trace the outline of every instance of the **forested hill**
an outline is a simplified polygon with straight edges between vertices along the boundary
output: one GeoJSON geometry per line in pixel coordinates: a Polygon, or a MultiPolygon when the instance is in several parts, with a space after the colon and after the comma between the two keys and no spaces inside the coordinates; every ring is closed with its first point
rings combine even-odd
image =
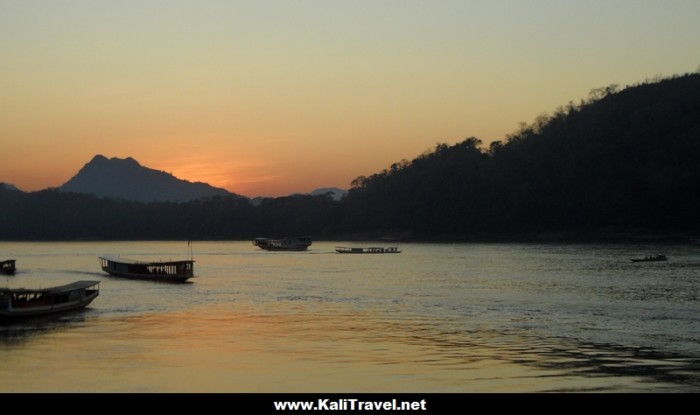
{"type": "Polygon", "coordinates": [[[434,151],[409,162],[403,161],[378,174],[358,178],[345,201],[351,219],[349,225],[353,228],[406,230],[419,237],[507,233],[630,233],[697,232],[700,228],[700,134],[700,74],[690,74],[626,88],[618,93],[615,86],[593,90],[589,100],[559,108],[549,116],[542,115],[531,125],[526,125],[503,141],[494,143],[487,149],[482,149],[479,140],[471,138],[453,146],[439,145],[434,151]]]}
{"type": "Polygon", "coordinates": [[[315,238],[376,237],[403,237],[433,240],[476,239],[518,239],[557,235],[565,239],[606,238],[610,235],[700,235],[700,79],[700,74],[689,74],[617,90],[614,86],[594,90],[588,100],[562,107],[549,116],[543,116],[503,140],[486,147],[473,137],[451,146],[443,144],[411,161],[402,161],[372,176],[356,178],[348,195],[338,202],[327,196],[300,195],[264,200],[256,207],[238,197],[220,196],[187,202],[140,203],[51,190],[27,193],[0,188],[0,239],[232,239],[262,236],[309,235],[315,238]]]}

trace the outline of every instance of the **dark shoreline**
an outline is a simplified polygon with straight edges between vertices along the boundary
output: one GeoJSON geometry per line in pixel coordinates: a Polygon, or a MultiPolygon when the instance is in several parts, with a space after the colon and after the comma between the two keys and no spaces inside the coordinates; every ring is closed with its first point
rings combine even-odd
{"type": "MultiPolygon", "coordinates": [[[[362,233],[339,235],[326,235],[310,236],[315,241],[343,241],[386,244],[407,243],[558,243],[575,244],[598,243],[683,243],[693,245],[700,245],[700,235],[676,233],[614,233],[551,232],[547,233],[503,233],[475,234],[467,236],[456,236],[444,235],[431,237],[411,236],[405,233],[394,235],[387,233],[380,234],[372,233],[362,233]]],[[[186,239],[179,237],[149,238],[128,238],[124,239],[104,238],[68,238],[24,239],[0,239],[0,242],[107,242],[130,241],[245,241],[252,240],[256,237],[235,236],[231,238],[196,238],[186,239]]]]}

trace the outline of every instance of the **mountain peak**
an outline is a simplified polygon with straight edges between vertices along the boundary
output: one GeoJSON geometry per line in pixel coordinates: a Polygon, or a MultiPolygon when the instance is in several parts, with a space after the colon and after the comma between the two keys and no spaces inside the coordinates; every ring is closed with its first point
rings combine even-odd
{"type": "Polygon", "coordinates": [[[102,154],[98,154],[94,156],[88,164],[92,164],[101,163],[109,160],[102,154]]]}
{"type": "Polygon", "coordinates": [[[124,159],[115,157],[109,158],[101,154],[97,154],[84,166],[99,166],[116,165],[120,165],[138,167],[142,166],[138,161],[131,157],[123,158],[124,159]]]}
{"type": "Polygon", "coordinates": [[[223,189],[214,187],[204,183],[194,183],[180,179],[168,173],[143,166],[132,157],[122,158],[113,157],[109,159],[101,154],[97,154],[72,178],[58,189],[60,191],[91,194],[101,197],[119,198],[128,200],[144,202],[169,201],[187,201],[206,197],[232,195],[237,196],[223,189]]]}

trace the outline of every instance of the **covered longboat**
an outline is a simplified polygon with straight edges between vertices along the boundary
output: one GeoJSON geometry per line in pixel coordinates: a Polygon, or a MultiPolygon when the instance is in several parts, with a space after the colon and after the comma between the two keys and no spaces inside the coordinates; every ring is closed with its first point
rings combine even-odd
{"type": "Polygon", "coordinates": [[[297,237],[295,238],[280,239],[262,238],[257,238],[253,241],[253,245],[265,250],[272,251],[305,251],[312,244],[311,237],[297,237]]]}
{"type": "Polygon", "coordinates": [[[109,255],[99,257],[102,270],[113,276],[134,279],[152,280],[170,282],[184,282],[193,277],[194,260],[158,261],[151,262],[135,260],[109,255]]]}
{"type": "Polygon", "coordinates": [[[397,247],[365,247],[367,248],[359,247],[336,247],[336,252],[343,254],[391,254],[402,253],[397,247]]]}
{"type": "Polygon", "coordinates": [[[656,262],[667,261],[667,259],[666,255],[660,254],[656,255],[651,255],[644,257],[646,258],[641,258],[631,259],[632,262],[656,262]]]}
{"type": "Polygon", "coordinates": [[[36,317],[83,308],[93,301],[99,294],[99,287],[100,281],[78,281],[67,285],[41,289],[18,289],[0,288],[0,319],[6,320],[10,319],[36,317]]]}

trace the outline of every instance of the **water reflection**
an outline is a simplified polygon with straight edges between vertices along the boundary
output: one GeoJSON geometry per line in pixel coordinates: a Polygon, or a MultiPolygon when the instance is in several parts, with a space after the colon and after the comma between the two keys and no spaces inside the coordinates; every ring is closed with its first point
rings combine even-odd
{"type": "Polygon", "coordinates": [[[89,317],[90,311],[89,307],[81,310],[74,310],[58,314],[36,317],[30,317],[18,320],[0,320],[0,345],[11,346],[18,346],[34,337],[60,330],[66,330],[86,322],[89,317]]]}
{"type": "MultiPolygon", "coordinates": [[[[527,364],[533,363],[542,368],[572,372],[580,376],[595,377],[607,376],[615,378],[634,377],[640,378],[642,382],[670,391],[700,391],[700,359],[673,354],[661,353],[657,351],[634,348],[626,348],[614,345],[590,345],[579,345],[577,349],[572,350],[551,348],[546,355],[552,358],[544,360],[539,359],[534,362],[529,362],[525,359],[518,359],[517,362],[527,364]]],[[[565,388],[556,388],[551,391],[571,391],[565,388]]],[[[599,387],[589,390],[604,390],[599,387]]]]}
{"type": "Polygon", "coordinates": [[[182,243],[158,242],[102,243],[27,243],[21,246],[28,272],[5,282],[10,287],[46,287],[99,276],[103,284],[99,300],[82,317],[11,329],[0,327],[0,391],[247,392],[374,392],[699,391],[700,322],[698,316],[697,248],[668,247],[669,263],[640,265],[628,261],[639,253],[639,247],[502,244],[410,244],[398,258],[383,256],[361,258],[325,253],[341,242],[320,242],[312,247],[320,253],[277,254],[253,250],[250,243],[201,242],[196,271],[200,277],[185,286],[111,278],[99,271],[95,257],[103,252],[150,253],[159,257],[174,257],[182,243]]]}
{"type": "MultiPolygon", "coordinates": [[[[570,338],[543,338],[516,331],[473,330],[469,331],[444,330],[454,322],[434,321],[421,324],[385,323],[381,331],[395,343],[411,344],[425,350],[423,357],[415,362],[456,371],[467,370],[478,365],[488,366],[494,361],[507,362],[521,367],[522,373],[507,375],[529,381],[535,390],[544,392],[585,391],[618,391],[641,390],[672,391],[700,391],[700,358],[673,353],[664,353],[651,349],[633,348],[610,344],[584,343],[570,338]],[[548,387],[542,378],[553,378],[555,385],[548,387]]],[[[477,379],[499,379],[490,372],[488,376],[477,379]]]]}
{"type": "Polygon", "coordinates": [[[224,308],[175,313],[161,313],[100,319],[99,324],[84,315],[7,331],[3,336],[7,350],[32,337],[37,353],[8,353],[0,370],[0,391],[28,391],[233,392],[360,392],[628,391],[700,391],[700,362],[694,357],[612,345],[582,343],[566,338],[540,338],[524,332],[481,329],[463,330],[450,319],[416,318],[407,321],[386,319],[375,314],[340,308],[312,313],[294,303],[280,303],[280,314],[261,313],[254,309],[230,311],[224,308]],[[109,382],[88,382],[103,373],[109,374],[109,382]],[[9,383],[7,373],[23,373],[9,383]],[[51,376],[40,376],[44,366],[50,368],[51,376]],[[76,353],[80,355],[79,364],[69,357],[76,353]],[[116,331],[120,336],[101,336],[116,331]],[[43,385],[35,385],[37,377],[42,379],[43,385]],[[31,377],[25,370],[33,367],[31,377]]]}

